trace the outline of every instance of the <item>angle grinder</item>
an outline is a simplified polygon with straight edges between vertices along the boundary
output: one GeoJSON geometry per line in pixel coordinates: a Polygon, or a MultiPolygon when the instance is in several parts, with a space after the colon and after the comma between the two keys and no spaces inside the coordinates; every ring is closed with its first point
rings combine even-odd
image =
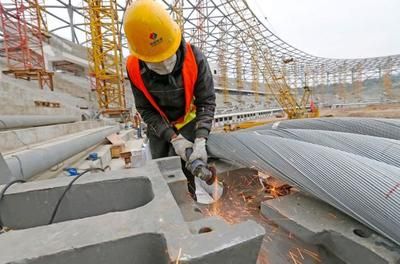
{"type": "MultiPolygon", "coordinates": [[[[213,185],[217,179],[216,173],[216,169],[214,167],[210,166],[200,159],[198,159],[191,162],[187,162],[186,165],[186,169],[187,169],[196,177],[197,177],[208,184],[209,185],[213,185]]],[[[186,155],[188,161],[190,159],[189,158],[193,152],[193,148],[190,148],[186,149],[186,155]]]]}

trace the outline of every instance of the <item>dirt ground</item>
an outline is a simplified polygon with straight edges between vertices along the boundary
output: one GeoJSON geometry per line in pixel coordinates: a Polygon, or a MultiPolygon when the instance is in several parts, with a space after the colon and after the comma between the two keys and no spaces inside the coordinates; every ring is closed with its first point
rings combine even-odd
{"type": "Polygon", "coordinates": [[[348,109],[325,109],[321,110],[321,117],[333,115],[335,117],[365,117],[388,118],[400,118],[400,104],[384,104],[380,105],[373,105],[365,107],[360,108],[348,109]]]}

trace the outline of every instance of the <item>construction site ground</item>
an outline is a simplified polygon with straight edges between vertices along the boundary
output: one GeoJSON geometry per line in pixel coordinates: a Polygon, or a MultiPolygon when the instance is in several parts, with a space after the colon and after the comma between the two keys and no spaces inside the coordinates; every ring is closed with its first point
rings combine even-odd
{"type": "Polygon", "coordinates": [[[400,118],[400,104],[384,104],[380,105],[372,105],[360,108],[358,108],[350,109],[352,108],[324,109],[321,110],[321,116],[328,116],[332,115],[335,117],[365,117],[388,118],[400,118]]]}
{"type": "Polygon", "coordinates": [[[217,216],[221,217],[228,223],[233,224],[248,220],[253,220],[264,227],[266,232],[260,251],[257,264],[285,264],[289,263],[298,264],[310,264],[317,263],[336,264],[343,263],[327,251],[310,244],[308,244],[298,239],[295,234],[288,232],[280,227],[277,223],[283,221],[288,221],[288,219],[267,219],[261,213],[260,206],[263,201],[273,199],[272,194],[267,193],[259,181],[258,172],[251,169],[240,169],[224,173],[219,175],[219,179],[224,182],[224,194],[221,199],[215,204],[207,206],[199,206],[205,216],[217,216]]]}
{"type": "MultiPolygon", "coordinates": [[[[231,171],[220,174],[219,177],[224,183],[225,187],[225,191],[220,201],[211,206],[199,205],[200,210],[204,216],[217,216],[222,217],[228,224],[234,224],[249,220],[254,220],[264,228],[266,232],[262,244],[258,259],[258,264],[279,264],[292,263],[296,264],[319,263],[333,263],[337,264],[344,263],[322,246],[305,242],[296,236],[296,232],[287,231],[283,226],[292,220],[285,217],[279,218],[273,217],[267,218],[263,216],[261,209],[262,203],[268,201],[278,201],[277,207],[279,207],[279,199],[267,192],[261,183],[257,171],[250,169],[237,169],[237,167],[225,168],[225,171],[231,169],[231,171]]],[[[336,110],[323,111],[322,116],[325,115],[356,117],[355,113],[366,113],[379,114],[379,117],[387,118],[399,112],[400,105],[386,105],[381,107],[372,106],[358,109],[336,110]]],[[[132,149],[140,149],[142,141],[135,138],[132,134],[133,130],[126,130],[120,133],[126,140],[127,145],[132,149]]],[[[124,161],[121,159],[112,159],[109,164],[112,170],[124,170],[124,161]]],[[[63,173],[61,168],[56,167],[49,172],[42,175],[41,179],[52,178],[63,173]]],[[[84,168],[88,167],[87,161],[82,162],[83,156],[87,156],[86,151],[82,157],[75,158],[80,161],[74,164],[78,167],[84,168]]],[[[268,120],[253,120],[263,124],[282,120],[282,118],[272,118],[268,120]]]]}

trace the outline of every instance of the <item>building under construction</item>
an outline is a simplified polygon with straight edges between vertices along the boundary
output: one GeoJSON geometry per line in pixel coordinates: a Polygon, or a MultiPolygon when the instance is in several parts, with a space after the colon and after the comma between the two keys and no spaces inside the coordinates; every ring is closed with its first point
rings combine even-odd
{"type": "Polygon", "coordinates": [[[344,263],[367,264],[400,263],[400,55],[354,59],[335,59],[318,57],[297,49],[273,33],[245,0],[157,0],[178,24],[184,38],[204,54],[210,66],[216,93],[216,106],[211,133],[207,142],[208,164],[182,162],[178,156],[152,159],[147,132],[150,128],[138,115],[126,66],[130,49],[123,29],[124,17],[135,1],[105,0],[0,0],[0,263],[248,263],[269,264],[344,263]],[[185,170],[190,170],[195,175],[196,201],[189,192],[185,170]],[[208,172],[212,177],[212,182],[205,180],[208,172]]]}

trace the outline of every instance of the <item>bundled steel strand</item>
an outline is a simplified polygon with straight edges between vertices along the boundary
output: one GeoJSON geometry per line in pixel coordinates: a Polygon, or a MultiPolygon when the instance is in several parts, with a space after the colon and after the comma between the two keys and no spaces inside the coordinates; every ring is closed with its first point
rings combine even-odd
{"type": "Polygon", "coordinates": [[[251,131],[270,129],[301,129],[324,130],[342,132],[360,134],[393,139],[400,140],[400,120],[392,119],[359,118],[321,118],[319,119],[313,119],[291,120],[275,122],[275,123],[253,129],[251,131]]]}
{"type": "Polygon", "coordinates": [[[400,141],[391,139],[355,134],[339,132],[316,130],[292,129],[274,129],[272,130],[259,130],[255,132],[257,134],[266,135],[299,140],[302,141],[332,148],[362,156],[389,164],[400,168],[400,141]]]}
{"type": "Polygon", "coordinates": [[[242,165],[260,170],[282,179],[319,198],[358,220],[400,245],[400,168],[350,153],[326,147],[300,141],[272,136],[257,135],[253,133],[237,133],[226,135],[211,135],[208,144],[208,149],[211,155],[236,162],[242,165]]]}

